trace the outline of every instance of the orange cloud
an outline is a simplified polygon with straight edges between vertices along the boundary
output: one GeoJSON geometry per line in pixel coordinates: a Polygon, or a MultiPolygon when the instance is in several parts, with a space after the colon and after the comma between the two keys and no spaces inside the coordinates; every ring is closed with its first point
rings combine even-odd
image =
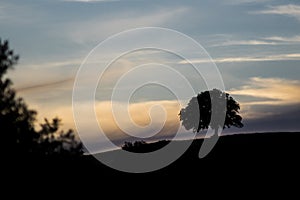
{"type": "MultiPolygon", "coordinates": [[[[133,123],[128,123],[128,121],[126,113],[118,113],[121,120],[116,124],[111,107],[112,103],[109,101],[96,102],[95,109],[99,125],[106,135],[112,140],[119,139],[123,139],[128,136],[122,131],[118,124],[125,125],[125,130],[132,130],[133,133],[136,125],[145,128],[135,137],[147,137],[152,130],[157,130],[155,137],[160,137],[173,136],[180,127],[180,123],[178,115],[181,108],[179,103],[176,101],[152,101],[137,103],[133,103],[128,106],[129,113],[133,123]],[[160,105],[163,109],[155,106],[160,105]],[[148,128],[147,126],[151,124],[148,128]]],[[[52,104],[46,105],[34,104],[30,107],[39,111],[38,122],[42,122],[44,117],[52,118],[58,116],[63,120],[63,129],[75,129],[75,124],[71,105],[60,105],[52,104]]],[[[86,119],[86,121],[82,122],[87,131],[86,133],[91,139],[95,137],[98,130],[93,130],[89,127],[93,127],[90,119],[86,119]]],[[[88,103],[80,105],[83,106],[89,107],[88,103]]]]}
{"type": "Polygon", "coordinates": [[[252,77],[248,83],[248,84],[238,88],[230,90],[229,93],[232,95],[243,95],[261,99],[265,99],[267,100],[251,101],[241,102],[241,113],[243,117],[248,119],[259,118],[263,118],[274,115],[274,110],[266,111],[259,111],[259,109],[252,109],[256,106],[263,105],[268,106],[266,105],[273,106],[280,106],[291,105],[300,103],[300,81],[296,80],[291,80],[276,78],[270,78],[252,77]]]}
{"type": "MultiPolygon", "coordinates": [[[[131,122],[128,118],[127,113],[116,113],[120,121],[116,122],[111,108],[112,102],[107,101],[97,103],[96,107],[96,111],[99,123],[103,131],[110,137],[115,138],[119,138],[124,136],[124,132],[120,128],[134,132],[135,129],[141,129],[137,136],[147,136],[151,131],[155,130],[159,130],[156,136],[169,136],[176,133],[180,125],[178,114],[180,110],[180,104],[176,101],[152,101],[137,103],[130,104],[128,107],[129,115],[131,118],[131,122]],[[156,107],[158,104],[162,108],[156,107]],[[121,127],[118,126],[121,125],[121,127]]],[[[116,103],[120,105],[121,103],[116,103]]]]}
{"type": "Polygon", "coordinates": [[[230,94],[235,95],[245,95],[260,98],[266,98],[271,100],[261,101],[256,101],[244,103],[244,105],[280,105],[300,103],[300,81],[296,80],[291,80],[276,78],[268,78],[254,77],[249,80],[248,85],[243,86],[239,88],[230,90],[230,94]]]}

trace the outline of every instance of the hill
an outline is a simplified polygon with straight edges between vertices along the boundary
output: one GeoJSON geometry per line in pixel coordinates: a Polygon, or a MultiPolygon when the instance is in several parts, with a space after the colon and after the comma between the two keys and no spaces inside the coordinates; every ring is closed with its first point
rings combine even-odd
{"type": "MultiPolygon", "coordinates": [[[[14,162],[14,167],[18,166],[21,170],[17,170],[14,172],[21,176],[23,172],[31,172],[31,175],[39,174],[41,170],[50,174],[64,174],[63,176],[70,174],[76,174],[76,177],[100,177],[113,175],[143,177],[161,175],[181,175],[194,177],[199,176],[203,177],[212,175],[217,176],[230,176],[226,178],[242,175],[251,177],[251,174],[267,176],[272,176],[275,170],[277,177],[281,175],[291,175],[294,177],[299,177],[299,173],[300,133],[289,133],[266,133],[246,134],[223,136],[221,137],[212,151],[203,159],[198,159],[198,155],[203,139],[198,139],[193,141],[190,147],[178,160],[166,167],[160,170],[154,172],[142,174],[131,174],[117,171],[102,164],[92,156],[70,157],[24,157],[20,158],[14,162]]],[[[149,147],[156,149],[155,143],[146,148],[148,152],[149,147]]],[[[115,154],[116,151],[108,152],[102,154],[115,154]]],[[[182,144],[186,141],[177,141],[178,145],[182,144]]],[[[164,142],[158,142],[160,146],[164,142]]],[[[141,150],[135,149],[136,153],[141,150]]],[[[140,148],[144,148],[142,145],[140,148]]]]}

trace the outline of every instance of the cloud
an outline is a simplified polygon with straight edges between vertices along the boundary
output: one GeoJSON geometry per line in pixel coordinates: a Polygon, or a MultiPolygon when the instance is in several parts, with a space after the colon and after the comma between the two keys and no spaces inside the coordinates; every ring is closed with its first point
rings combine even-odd
{"type": "Polygon", "coordinates": [[[296,18],[298,20],[300,20],[300,5],[289,4],[287,5],[270,6],[269,5],[267,9],[258,11],[251,12],[251,14],[270,14],[283,15],[296,18]]]}
{"type": "Polygon", "coordinates": [[[71,89],[71,85],[73,82],[76,72],[82,61],[74,59],[75,60],[69,60],[53,62],[32,62],[31,64],[27,63],[21,63],[16,67],[17,69],[10,72],[10,77],[13,81],[14,85],[18,92],[26,93],[30,92],[32,96],[33,92],[39,92],[43,90],[51,92],[51,89],[65,86],[66,84],[70,84],[70,91],[71,89]]]}
{"type": "Polygon", "coordinates": [[[227,0],[226,2],[227,4],[236,5],[244,4],[257,3],[263,3],[273,1],[271,0],[227,0]]]}
{"type": "Polygon", "coordinates": [[[68,2],[73,2],[88,3],[103,2],[112,2],[121,1],[119,0],[63,0],[61,1],[68,2]]]}
{"type": "Polygon", "coordinates": [[[300,43],[300,35],[295,35],[297,36],[287,37],[277,36],[265,37],[264,39],[266,40],[278,42],[282,42],[278,44],[291,44],[300,43]]]}
{"type": "Polygon", "coordinates": [[[35,69],[44,68],[42,69],[51,68],[59,68],[67,66],[75,66],[79,67],[80,65],[83,61],[83,58],[82,60],[78,59],[69,59],[71,60],[54,61],[44,62],[40,63],[36,62],[28,64],[22,64],[21,63],[22,67],[27,68],[35,69]]]}
{"type": "MultiPolygon", "coordinates": [[[[296,80],[291,80],[276,78],[269,78],[253,77],[244,86],[227,91],[233,96],[238,95],[252,96],[256,98],[264,98],[267,100],[261,101],[240,101],[241,105],[241,114],[244,120],[246,126],[244,131],[248,131],[271,130],[267,128],[272,126],[272,119],[276,119],[285,125],[285,130],[289,130],[289,126],[295,129],[300,126],[295,122],[296,116],[291,119],[295,121],[287,120],[286,116],[281,113],[292,113],[300,102],[300,95],[298,92],[300,89],[300,81],[296,80]],[[268,125],[262,122],[268,122],[268,125]]],[[[133,122],[140,126],[148,126],[152,121],[151,128],[146,128],[142,131],[136,137],[147,136],[154,130],[159,129],[158,134],[150,138],[151,141],[159,139],[172,138],[180,126],[178,115],[181,108],[177,101],[148,101],[144,102],[133,103],[129,105],[128,109],[133,122]],[[151,109],[156,105],[162,105],[165,110],[155,109],[151,109]],[[166,120],[162,127],[161,122],[166,120]]],[[[109,101],[100,101],[95,104],[96,115],[100,126],[108,137],[119,145],[125,143],[123,142],[136,139],[127,135],[120,129],[115,121],[111,108],[112,103],[109,101]]],[[[61,104],[59,98],[54,101],[44,101],[44,104],[30,102],[31,107],[39,111],[38,119],[40,123],[45,116],[51,118],[58,116],[63,119],[63,129],[75,127],[74,120],[72,113],[72,107],[70,103],[61,104]]],[[[87,117],[83,122],[87,131],[85,133],[89,143],[95,145],[95,152],[104,149],[100,144],[102,140],[97,130],[92,129],[91,118],[87,117]]],[[[128,123],[126,113],[117,113],[121,119],[118,123],[123,125],[127,129],[135,129],[134,123],[128,123]]],[[[81,106],[85,107],[89,106],[89,102],[82,102],[81,106]]],[[[122,105],[122,102],[116,102],[117,106],[122,105]]],[[[43,93],[38,95],[44,95],[43,93]]]]}
{"type": "Polygon", "coordinates": [[[45,16],[43,12],[35,6],[33,6],[29,4],[15,3],[12,1],[8,1],[4,2],[1,2],[0,9],[0,23],[6,25],[16,24],[21,25],[35,25],[40,22],[42,21],[42,20],[45,16]]]}
{"type": "MultiPolygon", "coordinates": [[[[38,110],[37,120],[36,124],[42,123],[45,117],[50,119],[58,116],[62,121],[63,124],[62,129],[75,129],[75,125],[72,108],[72,91],[73,81],[67,79],[62,81],[50,82],[45,84],[19,88],[18,94],[24,97],[26,102],[30,105],[30,109],[38,110]]],[[[154,132],[156,135],[149,138],[152,140],[163,138],[169,138],[173,137],[180,125],[178,114],[181,108],[179,103],[176,101],[170,101],[165,100],[161,101],[153,101],[133,102],[128,107],[132,121],[138,125],[143,127],[150,124],[152,126],[144,128],[141,132],[134,133],[134,131],[130,132],[137,137],[135,138],[149,136],[154,132]],[[157,109],[156,105],[160,105],[165,109],[157,109]],[[154,131],[159,129],[158,133],[154,131]]],[[[120,129],[114,119],[111,108],[112,103],[109,101],[96,101],[95,106],[95,111],[99,124],[109,138],[119,144],[123,144],[125,140],[133,139],[135,137],[130,137],[120,129]]],[[[95,140],[96,149],[103,148],[96,142],[103,141],[100,136],[99,140],[99,130],[94,128],[91,123],[94,116],[91,116],[86,118],[82,123],[86,129],[86,133],[89,143],[93,144],[95,140]]],[[[126,113],[119,112],[118,115],[121,121],[117,122],[128,130],[134,130],[135,127],[133,123],[128,123],[127,117],[126,113]]],[[[80,104],[84,109],[89,107],[89,102],[83,102],[80,104]]],[[[126,103],[116,102],[117,107],[126,103]]]]}
{"type": "Polygon", "coordinates": [[[170,21],[174,22],[174,18],[178,17],[182,15],[188,11],[188,8],[184,7],[177,7],[177,8],[158,10],[154,11],[150,13],[141,13],[140,11],[132,12],[125,12],[113,13],[110,15],[105,15],[101,20],[99,17],[92,19],[79,22],[77,21],[73,23],[66,24],[62,27],[65,37],[72,40],[72,41],[80,44],[84,44],[86,42],[103,40],[105,38],[112,35],[125,30],[139,27],[152,26],[161,26],[170,21]]]}
{"type": "MultiPolygon", "coordinates": [[[[293,54],[284,54],[272,55],[260,56],[234,57],[215,58],[211,60],[207,59],[194,59],[189,61],[192,63],[206,63],[214,61],[216,63],[228,63],[247,62],[255,62],[272,61],[276,61],[295,60],[300,60],[300,55],[299,53],[295,53],[293,54]]],[[[179,64],[189,64],[189,62],[185,60],[184,61],[180,61],[179,64]]]]}
{"type": "MultiPolygon", "coordinates": [[[[110,101],[104,101],[96,103],[96,113],[98,118],[99,124],[104,132],[110,137],[114,139],[119,139],[126,136],[123,131],[119,128],[119,124],[125,130],[131,130],[130,134],[135,134],[136,125],[140,126],[141,131],[138,131],[136,137],[142,136],[143,137],[147,136],[155,130],[160,130],[155,137],[168,136],[176,133],[179,127],[180,123],[178,115],[180,107],[177,101],[149,101],[137,103],[133,103],[128,106],[129,113],[132,120],[128,120],[127,113],[118,112],[114,113],[117,114],[119,120],[117,124],[111,108],[112,104],[110,101]],[[159,105],[163,107],[163,110],[159,109],[155,109],[154,105],[159,105]],[[163,124],[164,120],[166,122],[163,124]]],[[[117,101],[116,106],[124,106],[123,103],[118,103],[117,101]]]]}
{"type": "Polygon", "coordinates": [[[73,76],[72,78],[64,79],[65,80],[60,80],[52,82],[43,83],[34,85],[26,86],[21,87],[16,89],[17,92],[25,92],[39,89],[43,89],[55,86],[59,86],[66,83],[73,82],[74,80],[73,76]]]}
{"type": "Polygon", "coordinates": [[[248,118],[248,116],[243,116],[245,119],[244,124],[245,122],[245,126],[243,131],[249,132],[270,131],[275,131],[277,132],[282,131],[286,132],[287,131],[299,131],[300,129],[299,119],[300,117],[300,104],[295,104],[288,106],[289,105],[281,106],[275,105],[265,106],[263,108],[257,107],[252,107],[252,112],[251,110],[249,111],[254,113],[254,117],[252,118],[248,118]],[[255,114],[262,114],[264,113],[268,113],[260,116],[255,114]]]}
{"type": "Polygon", "coordinates": [[[300,43],[300,35],[296,35],[288,37],[278,36],[261,37],[256,39],[242,40],[240,40],[230,39],[234,37],[231,35],[215,35],[215,37],[220,37],[222,38],[218,40],[220,41],[215,41],[215,44],[209,46],[214,47],[225,46],[244,45],[248,45],[252,46],[261,45],[283,45],[292,44],[292,45],[300,43]]]}
{"type": "MultiPolygon", "coordinates": [[[[119,113],[120,120],[117,124],[114,118],[111,107],[112,103],[108,101],[95,102],[95,110],[99,125],[109,139],[116,142],[120,145],[129,140],[140,140],[142,139],[154,141],[163,138],[172,138],[177,132],[180,126],[178,114],[180,110],[180,107],[177,101],[149,101],[138,103],[133,103],[128,106],[129,112],[133,122],[140,126],[145,128],[136,134],[134,134],[135,125],[132,123],[128,123],[127,113],[119,113]],[[126,134],[119,128],[118,124],[121,124],[123,129],[133,131],[129,133],[135,135],[133,136],[126,134]],[[155,109],[154,105],[160,105],[164,108],[163,110],[155,109]],[[154,133],[158,134],[151,136],[154,133]],[[149,136],[149,138],[143,138],[149,136]],[[148,127],[144,126],[151,125],[148,127]]],[[[45,102],[43,105],[31,103],[31,108],[35,109],[39,111],[38,118],[38,122],[43,122],[44,117],[51,118],[58,116],[62,119],[63,126],[62,129],[75,129],[75,123],[72,112],[72,107],[70,103],[65,105],[57,104],[51,104],[51,102],[45,102]]],[[[99,145],[104,139],[99,133],[98,126],[95,131],[93,124],[92,125],[94,116],[90,116],[80,122],[85,129],[84,135],[87,139],[88,143],[96,145],[95,150],[101,150],[101,145],[99,145]]],[[[83,102],[79,106],[84,109],[88,109],[89,105],[94,103],[90,102],[83,102]]],[[[124,105],[126,104],[116,102],[117,106],[124,105]]]]}
{"type": "Polygon", "coordinates": [[[244,102],[243,105],[284,105],[295,104],[300,103],[300,80],[292,80],[277,78],[271,78],[251,77],[247,84],[239,88],[232,89],[228,92],[233,95],[243,95],[255,97],[260,98],[266,98],[266,100],[260,101],[244,102]]]}
{"type": "Polygon", "coordinates": [[[229,90],[228,93],[230,94],[240,102],[241,108],[241,116],[243,117],[245,126],[242,130],[247,132],[270,131],[299,131],[299,122],[300,111],[299,107],[300,103],[300,93],[298,92],[300,89],[300,80],[291,80],[279,78],[270,78],[252,77],[245,85],[240,87],[229,90]],[[244,101],[243,98],[238,98],[245,96],[244,101]]]}
{"type": "Polygon", "coordinates": [[[242,45],[275,45],[279,43],[272,41],[256,40],[229,40],[231,41],[227,41],[219,44],[213,45],[212,45],[213,47],[218,46],[225,46],[242,45]]]}

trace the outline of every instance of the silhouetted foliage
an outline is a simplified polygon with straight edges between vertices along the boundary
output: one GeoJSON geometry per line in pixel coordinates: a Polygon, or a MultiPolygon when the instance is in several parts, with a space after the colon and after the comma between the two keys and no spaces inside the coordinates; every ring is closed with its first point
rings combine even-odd
{"type": "Polygon", "coordinates": [[[46,154],[77,154],[82,152],[82,144],[76,139],[74,134],[72,130],[71,129],[66,132],[62,131],[58,132],[61,121],[59,118],[54,118],[51,123],[45,118],[45,122],[42,124],[40,124],[41,128],[42,129],[37,132],[39,133],[39,137],[37,140],[38,144],[42,144],[37,146],[38,148],[38,152],[40,152],[46,154]]]}
{"type": "Polygon", "coordinates": [[[13,69],[13,66],[17,64],[19,56],[14,54],[13,50],[10,50],[8,41],[2,41],[0,38],[0,125],[2,141],[4,141],[5,147],[20,153],[51,154],[59,153],[68,154],[81,154],[81,143],[76,139],[72,130],[65,132],[62,131],[58,133],[60,122],[59,118],[54,118],[51,123],[46,118],[44,124],[41,124],[41,130],[35,130],[34,121],[35,123],[37,112],[29,109],[22,98],[16,97],[16,93],[12,86],[12,81],[4,76],[9,69],[13,69]]]}
{"type": "Polygon", "coordinates": [[[123,146],[122,145],[122,149],[130,152],[141,153],[145,153],[155,151],[160,149],[169,143],[171,141],[165,140],[161,140],[156,142],[150,143],[148,143],[142,140],[142,141],[129,142],[125,142],[123,146]]]}
{"type": "Polygon", "coordinates": [[[25,103],[22,98],[17,98],[15,90],[11,88],[12,81],[4,76],[7,72],[7,70],[12,69],[14,65],[18,63],[19,56],[15,55],[13,51],[9,49],[8,41],[3,42],[0,38],[0,102],[0,118],[1,130],[2,134],[1,136],[5,142],[6,146],[14,150],[26,149],[28,150],[33,145],[32,142],[39,137],[34,130],[34,124],[36,112],[28,109],[25,103]]]}
{"type": "Polygon", "coordinates": [[[186,108],[182,108],[179,114],[182,125],[188,130],[192,129],[194,133],[195,132],[200,132],[201,130],[208,129],[210,125],[216,132],[220,128],[229,128],[233,126],[240,128],[243,127],[242,118],[239,114],[240,107],[238,103],[227,93],[221,91],[217,89],[212,89],[214,90],[202,92],[195,97],[191,99],[186,108]],[[214,116],[215,121],[211,121],[212,116],[214,116]],[[225,121],[223,117],[224,117],[225,115],[225,121]]]}

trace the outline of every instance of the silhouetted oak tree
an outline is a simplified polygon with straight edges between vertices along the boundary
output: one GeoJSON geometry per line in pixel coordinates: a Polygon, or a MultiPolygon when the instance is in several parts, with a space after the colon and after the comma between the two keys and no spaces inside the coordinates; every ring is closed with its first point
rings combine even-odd
{"type": "Polygon", "coordinates": [[[213,90],[202,92],[195,97],[190,100],[186,108],[181,109],[179,114],[182,125],[188,130],[192,129],[194,133],[195,132],[199,132],[210,127],[215,130],[215,133],[218,133],[218,129],[228,127],[234,126],[239,128],[243,127],[242,118],[239,114],[240,107],[238,103],[227,93],[221,91],[217,89],[213,89],[213,90]],[[211,121],[212,116],[214,116],[215,121],[211,121]]]}
{"type": "Polygon", "coordinates": [[[59,118],[54,118],[50,123],[46,118],[44,124],[40,124],[41,128],[40,130],[35,130],[34,123],[36,119],[36,111],[29,109],[22,98],[16,97],[16,93],[12,86],[12,81],[5,76],[8,70],[13,68],[17,63],[19,56],[14,54],[13,50],[10,50],[8,41],[2,41],[0,38],[0,128],[2,145],[1,146],[6,152],[29,153],[29,152],[39,154],[81,154],[81,143],[76,139],[72,130],[65,132],[62,131],[58,133],[60,122],[59,118]]]}

